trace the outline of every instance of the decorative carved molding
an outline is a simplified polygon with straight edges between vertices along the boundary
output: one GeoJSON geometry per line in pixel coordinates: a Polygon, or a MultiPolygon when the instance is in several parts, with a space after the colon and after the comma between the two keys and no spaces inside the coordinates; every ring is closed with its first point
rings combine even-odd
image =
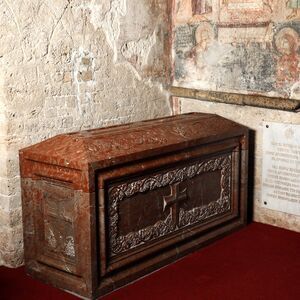
{"type": "Polygon", "coordinates": [[[294,99],[289,99],[276,97],[272,97],[260,95],[230,93],[214,91],[209,91],[178,87],[173,86],[169,88],[171,94],[175,97],[189,98],[194,99],[211,102],[231,104],[238,105],[245,105],[261,107],[265,108],[283,110],[287,111],[300,112],[300,100],[294,99]]]}
{"type": "Polygon", "coordinates": [[[230,210],[231,206],[230,201],[231,183],[231,154],[230,154],[204,161],[199,162],[189,165],[143,178],[138,179],[135,181],[123,183],[109,188],[109,216],[110,222],[109,227],[111,256],[114,256],[141,245],[147,242],[151,241],[185,227],[207,219],[216,215],[224,213],[230,210]],[[221,170],[221,190],[220,197],[217,201],[211,202],[207,205],[195,208],[188,211],[180,208],[179,216],[179,220],[178,224],[172,221],[172,211],[164,221],[159,221],[155,224],[123,236],[118,236],[118,222],[119,218],[118,211],[118,206],[121,201],[138,193],[142,193],[184,181],[206,172],[212,172],[221,170]]]}

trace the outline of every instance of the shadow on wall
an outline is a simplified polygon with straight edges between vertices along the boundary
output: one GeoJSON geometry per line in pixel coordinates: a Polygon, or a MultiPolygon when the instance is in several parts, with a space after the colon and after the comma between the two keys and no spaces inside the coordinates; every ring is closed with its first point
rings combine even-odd
{"type": "Polygon", "coordinates": [[[253,221],[254,213],[254,190],[255,170],[255,154],[254,156],[255,150],[255,146],[256,134],[254,130],[249,130],[249,151],[248,172],[248,221],[249,223],[253,221]]]}

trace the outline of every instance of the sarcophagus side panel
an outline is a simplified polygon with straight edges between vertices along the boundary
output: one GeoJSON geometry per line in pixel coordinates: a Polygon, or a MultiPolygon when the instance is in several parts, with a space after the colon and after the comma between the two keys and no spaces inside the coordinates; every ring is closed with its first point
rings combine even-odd
{"type": "Polygon", "coordinates": [[[33,276],[51,283],[55,286],[61,287],[87,297],[91,295],[92,285],[98,280],[92,276],[92,269],[97,267],[91,265],[91,254],[96,251],[91,240],[91,230],[97,230],[89,225],[93,222],[95,207],[91,205],[93,194],[86,193],[79,189],[78,181],[83,177],[81,173],[77,171],[35,162],[23,159],[22,172],[23,176],[22,181],[22,194],[25,250],[25,262],[27,271],[33,276]]]}
{"type": "MultiPolygon", "coordinates": [[[[171,247],[189,240],[207,230],[239,217],[239,200],[236,196],[239,192],[238,178],[239,174],[240,145],[235,140],[231,140],[221,148],[220,153],[199,156],[200,149],[190,152],[185,152],[176,156],[177,161],[172,163],[172,158],[165,166],[159,165],[155,166],[155,162],[149,162],[143,166],[144,171],[138,173],[128,174],[111,178],[102,174],[98,175],[106,178],[103,192],[99,194],[100,198],[99,202],[105,207],[105,213],[99,218],[107,220],[103,224],[105,228],[100,242],[102,247],[102,263],[101,273],[103,277],[111,272],[130,264],[135,261],[143,259],[162,251],[167,247],[171,247]]],[[[122,173],[121,169],[115,174],[122,173]]]]}
{"type": "Polygon", "coordinates": [[[204,221],[227,212],[231,210],[231,197],[230,193],[231,183],[231,156],[228,155],[201,162],[200,161],[177,168],[138,178],[131,182],[127,182],[110,186],[108,191],[109,199],[109,227],[111,256],[123,253],[171,234],[175,234],[181,229],[204,221]]]}

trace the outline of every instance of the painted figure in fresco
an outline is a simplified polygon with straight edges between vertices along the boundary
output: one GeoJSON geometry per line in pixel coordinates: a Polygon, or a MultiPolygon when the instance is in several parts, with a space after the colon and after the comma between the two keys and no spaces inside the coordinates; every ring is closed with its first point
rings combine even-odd
{"type": "Polygon", "coordinates": [[[300,58],[298,53],[299,47],[299,36],[297,32],[293,29],[288,27],[282,29],[276,34],[275,39],[275,45],[278,52],[280,56],[277,62],[277,72],[276,76],[277,80],[277,86],[284,89],[289,88],[293,85],[299,81],[299,70],[300,58]]]}
{"type": "Polygon", "coordinates": [[[213,30],[210,24],[206,23],[202,23],[204,24],[200,24],[195,31],[195,36],[196,48],[201,49],[201,51],[203,51],[207,50],[213,39],[213,30]]]}
{"type": "Polygon", "coordinates": [[[300,4],[300,0],[287,0],[286,5],[287,3],[287,8],[288,8],[292,9],[292,13],[288,16],[288,19],[293,19],[300,16],[297,15],[299,14],[300,4]]]}
{"type": "Polygon", "coordinates": [[[194,81],[199,81],[200,85],[204,87],[208,82],[212,83],[210,79],[214,66],[210,63],[211,57],[211,50],[215,43],[215,31],[210,22],[204,21],[199,23],[193,34],[194,46],[188,51],[184,55],[185,59],[182,67],[184,71],[184,78],[182,77],[184,81],[192,85],[194,81]]]}
{"type": "Polygon", "coordinates": [[[209,47],[212,43],[214,39],[214,33],[213,29],[209,23],[203,22],[203,23],[199,25],[195,31],[195,44],[196,44],[191,51],[190,56],[194,61],[195,65],[199,68],[201,68],[204,62],[203,61],[203,53],[208,50],[209,47]]]}
{"type": "Polygon", "coordinates": [[[212,1],[206,0],[192,0],[192,7],[193,15],[199,15],[209,13],[212,11],[212,1]]]}

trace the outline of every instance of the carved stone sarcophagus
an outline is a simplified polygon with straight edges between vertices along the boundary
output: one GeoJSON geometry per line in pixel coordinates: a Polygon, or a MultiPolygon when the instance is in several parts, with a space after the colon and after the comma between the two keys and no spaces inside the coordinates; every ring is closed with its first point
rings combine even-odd
{"type": "Polygon", "coordinates": [[[61,135],[20,151],[21,167],[25,257],[26,269],[33,277],[86,298],[97,298],[169,263],[246,224],[248,129],[216,115],[194,113],[149,121],[61,135]]]}

